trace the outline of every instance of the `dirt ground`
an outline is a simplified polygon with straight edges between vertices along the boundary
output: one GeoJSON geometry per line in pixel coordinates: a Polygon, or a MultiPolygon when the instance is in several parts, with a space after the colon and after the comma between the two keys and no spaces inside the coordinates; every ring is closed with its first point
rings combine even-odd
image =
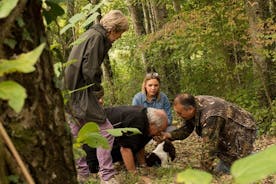
{"type": "MultiPolygon", "coordinates": [[[[179,140],[173,142],[174,145],[176,149],[176,158],[172,163],[174,167],[178,168],[182,168],[184,169],[188,167],[197,168],[200,166],[199,159],[200,161],[200,156],[201,150],[200,152],[201,144],[201,139],[194,133],[186,139],[184,140],[179,141],[179,140]]],[[[254,148],[255,152],[263,150],[271,145],[276,144],[276,137],[268,136],[261,136],[256,140],[254,148]]],[[[228,184],[233,183],[233,181],[232,176],[228,175],[224,175],[219,177],[214,177],[212,183],[217,184],[228,184]]],[[[258,183],[267,184],[276,184],[276,175],[274,175],[270,177],[261,181],[258,183]]],[[[146,150],[150,150],[152,146],[147,146],[146,150]]]]}

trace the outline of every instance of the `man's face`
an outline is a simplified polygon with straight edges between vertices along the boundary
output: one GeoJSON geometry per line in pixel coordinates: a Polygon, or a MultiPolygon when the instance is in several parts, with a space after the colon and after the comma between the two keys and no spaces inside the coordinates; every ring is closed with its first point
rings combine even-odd
{"type": "Polygon", "coordinates": [[[186,108],[182,105],[180,103],[176,103],[174,106],[174,110],[177,114],[179,116],[185,120],[188,120],[193,118],[195,114],[195,108],[191,107],[190,108],[186,108]]]}

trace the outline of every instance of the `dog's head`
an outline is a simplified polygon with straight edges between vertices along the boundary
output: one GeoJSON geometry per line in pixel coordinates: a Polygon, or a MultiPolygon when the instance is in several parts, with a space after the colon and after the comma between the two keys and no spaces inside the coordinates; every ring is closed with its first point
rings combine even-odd
{"type": "Polygon", "coordinates": [[[176,155],[176,153],[174,145],[169,140],[165,140],[157,145],[157,146],[151,153],[146,156],[146,162],[149,167],[156,166],[164,166],[166,165],[175,159],[176,155]]]}

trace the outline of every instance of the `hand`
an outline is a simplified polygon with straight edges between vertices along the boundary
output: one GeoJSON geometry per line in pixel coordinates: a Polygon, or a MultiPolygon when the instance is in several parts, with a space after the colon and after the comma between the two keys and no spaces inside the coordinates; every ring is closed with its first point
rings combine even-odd
{"type": "Polygon", "coordinates": [[[163,140],[172,138],[171,134],[167,132],[161,132],[161,137],[162,135],[163,140]]]}

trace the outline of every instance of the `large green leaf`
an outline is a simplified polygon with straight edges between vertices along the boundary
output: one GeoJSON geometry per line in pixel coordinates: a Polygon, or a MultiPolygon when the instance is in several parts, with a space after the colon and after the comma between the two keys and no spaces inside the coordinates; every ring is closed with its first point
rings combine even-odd
{"type": "Polygon", "coordinates": [[[102,136],[99,131],[99,128],[97,124],[93,122],[88,122],[81,128],[78,134],[76,141],[76,145],[88,144],[90,147],[94,147],[95,148],[100,146],[106,149],[110,148],[109,147],[109,145],[107,139],[102,136]]]}
{"type": "Polygon", "coordinates": [[[78,136],[80,136],[84,135],[88,133],[95,132],[99,132],[99,128],[97,124],[93,122],[87,122],[80,130],[78,134],[78,136]]]}
{"type": "Polygon", "coordinates": [[[0,83],[0,98],[6,100],[8,100],[8,103],[12,109],[13,108],[16,112],[20,112],[24,104],[24,101],[27,96],[26,93],[25,89],[20,85],[17,83],[13,81],[5,81],[0,83]]]}
{"type": "Polygon", "coordinates": [[[206,172],[194,169],[186,169],[186,170],[182,172],[177,174],[177,176],[176,181],[180,183],[191,184],[207,184],[211,183],[212,179],[212,175],[206,172]]]}
{"type": "Polygon", "coordinates": [[[105,149],[107,149],[109,148],[109,144],[106,138],[101,135],[100,133],[96,132],[90,132],[92,133],[79,134],[76,140],[77,143],[83,144],[87,144],[91,147],[94,148],[101,147],[105,149]]]}
{"type": "Polygon", "coordinates": [[[2,76],[6,73],[19,72],[28,73],[34,71],[35,69],[34,65],[40,56],[45,46],[45,43],[42,44],[33,50],[27,53],[20,54],[17,58],[12,60],[0,59],[0,76],[2,76]]]}
{"type": "Polygon", "coordinates": [[[263,151],[257,153],[244,158],[236,161],[232,166],[231,169],[231,173],[234,177],[234,178],[237,183],[244,184],[251,183],[264,178],[268,176],[269,175],[276,173],[276,145],[275,145],[268,148],[263,151]]]}
{"type": "Polygon", "coordinates": [[[16,6],[18,2],[18,0],[1,0],[0,3],[0,19],[3,18],[7,17],[10,13],[16,6]]]}
{"type": "Polygon", "coordinates": [[[123,135],[127,135],[129,136],[137,134],[143,134],[138,130],[140,129],[134,128],[116,128],[112,129],[108,129],[107,132],[112,135],[116,137],[122,136],[123,135]]]}

